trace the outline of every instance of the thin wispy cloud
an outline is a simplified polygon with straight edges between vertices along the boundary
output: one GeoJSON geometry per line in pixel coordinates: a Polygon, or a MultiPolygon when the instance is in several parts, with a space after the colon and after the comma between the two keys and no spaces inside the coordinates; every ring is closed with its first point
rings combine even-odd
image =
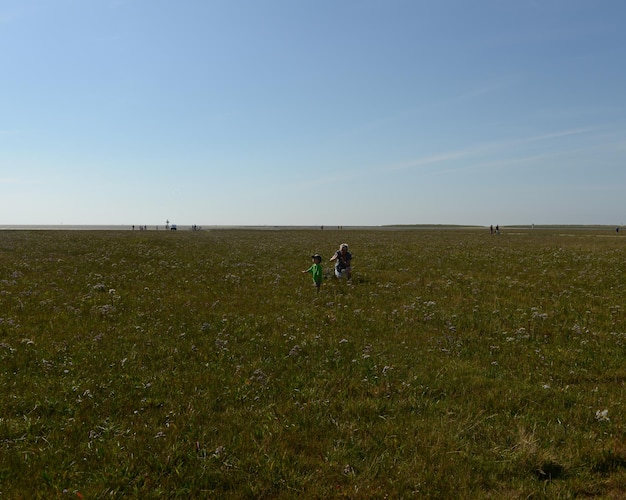
{"type": "Polygon", "coordinates": [[[475,163],[468,165],[437,170],[429,172],[429,174],[439,176],[443,175],[456,174],[462,172],[486,170],[504,170],[523,167],[527,167],[548,160],[554,160],[558,158],[568,157],[574,154],[586,151],[586,149],[580,148],[575,150],[571,150],[513,158],[493,160],[475,163]]]}
{"type": "MultiPolygon", "coordinates": [[[[322,186],[349,182],[357,178],[370,177],[396,171],[409,170],[449,162],[474,158],[516,147],[529,144],[589,133],[597,129],[594,127],[586,127],[559,131],[533,136],[499,142],[488,143],[469,148],[445,152],[401,162],[368,169],[360,169],[344,170],[341,174],[315,178],[293,185],[297,189],[308,189],[322,186]]],[[[455,167],[450,167],[443,170],[432,171],[428,173],[438,175],[473,169],[500,168],[508,168],[574,153],[576,151],[585,151],[589,148],[578,148],[574,150],[569,150],[501,160],[485,161],[480,163],[455,167]]]]}
{"type": "Polygon", "coordinates": [[[588,127],[561,131],[523,138],[506,141],[490,143],[462,150],[446,152],[412,160],[402,163],[384,166],[381,170],[387,171],[392,170],[402,170],[425,166],[452,160],[456,160],[469,158],[488,153],[500,151],[504,149],[532,143],[588,133],[596,129],[592,127],[588,127]]]}
{"type": "Polygon", "coordinates": [[[361,134],[361,133],[388,127],[393,124],[419,115],[423,113],[425,109],[435,109],[452,105],[456,105],[482,98],[514,83],[520,78],[516,75],[512,75],[494,79],[481,85],[467,91],[438,100],[430,101],[425,101],[418,105],[408,108],[404,108],[400,111],[366,121],[346,134],[348,136],[353,136],[361,134]]]}
{"type": "Polygon", "coordinates": [[[478,147],[432,155],[396,164],[388,165],[378,170],[392,171],[412,169],[417,167],[435,164],[452,160],[456,160],[471,157],[483,153],[491,148],[487,146],[481,146],[483,147],[478,147]]]}
{"type": "Polygon", "coordinates": [[[561,131],[539,135],[503,143],[501,147],[514,146],[524,144],[549,140],[559,138],[583,134],[597,130],[597,127],[583,127],[585,128],[580,128],[561,131]]]}
{"type": "Polygon", "coordinates": [[[511,75],[498,78],[495,78],[487,82],[482,85],[448,98],[432,103],[431,107],[447,106],[453,104],[459,104],[465,102],[469,102],[486,96],[517,83],[520,79],[520,75],[511,75]]]}

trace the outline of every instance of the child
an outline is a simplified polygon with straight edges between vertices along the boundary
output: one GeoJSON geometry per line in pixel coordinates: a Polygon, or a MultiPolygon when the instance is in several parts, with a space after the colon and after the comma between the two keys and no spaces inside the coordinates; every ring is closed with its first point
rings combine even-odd
{"type": "Polygon", "coordinates": [[[319,292],[323,277],[323,269],[321,263],[323,258],[318,254],[310,256],[314,263],[306,270],[302,271],[302,273],[311,273],[316,287],[318,292],[319,292]]]}

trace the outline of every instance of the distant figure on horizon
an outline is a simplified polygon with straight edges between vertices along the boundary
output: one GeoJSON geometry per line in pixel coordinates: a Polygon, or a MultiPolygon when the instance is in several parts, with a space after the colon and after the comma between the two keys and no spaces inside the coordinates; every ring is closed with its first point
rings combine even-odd
{"type": "Polygon", "coordinates": [[[344,242],[340,247],[330,259],[330,261],[335,261],[335,276],[338,278],[343,278],[344,276],[348,279],[351,279],[351,266],[352,254],[348,250],[348,245],[344,242]]]}
{"type": "Polygon", "coordinates": [[[493,225],[491,225],[490,228],[490,234],[493,235],[494,231],[493,225]]]}

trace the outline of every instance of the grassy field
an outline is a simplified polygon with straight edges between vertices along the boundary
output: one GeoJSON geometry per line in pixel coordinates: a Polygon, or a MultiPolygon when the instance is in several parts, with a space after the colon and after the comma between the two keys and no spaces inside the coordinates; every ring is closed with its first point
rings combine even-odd
{"type": "Polygon", "coordinates": [[[626,494],[626,330],[625,299],[626,238],[610,231],[519,230],[492,237],[487,230],[285,231],[222,230],[208,231],[3,231],[0,241],[0,498],[295,498],[623,498],[626,494]],[[344,240],[354,254],[353,282],[332,279],[328,259],[344,240]],[[310,266],[310,253],[322,253],[329,276],[318,295],[310,276],[299,273],[310,266]]]}

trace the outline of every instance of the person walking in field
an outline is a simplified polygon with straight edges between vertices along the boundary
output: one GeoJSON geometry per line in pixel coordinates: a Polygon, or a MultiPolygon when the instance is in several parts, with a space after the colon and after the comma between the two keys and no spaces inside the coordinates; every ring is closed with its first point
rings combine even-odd
{"type": "Polygon", "coordinates": [[[322,258],[319,254],[315,254],[311,256],[313,263],[307,270],[302,271],[302,273],[311,273],[313,280],[318,292],[319,292],[322,283],[323,277],[323,269],[321,264],[322,258]]]}
{"type": "Polygon", "coordinates": [[[352,278],[351,277],[351,264],[352,256],[348,249],[348,245],[344,242],[340,247],[330,259],[330,261],[335,261],[335,274],[337,278],[343,278],[344,276],[348,279],[352,278]]]}

